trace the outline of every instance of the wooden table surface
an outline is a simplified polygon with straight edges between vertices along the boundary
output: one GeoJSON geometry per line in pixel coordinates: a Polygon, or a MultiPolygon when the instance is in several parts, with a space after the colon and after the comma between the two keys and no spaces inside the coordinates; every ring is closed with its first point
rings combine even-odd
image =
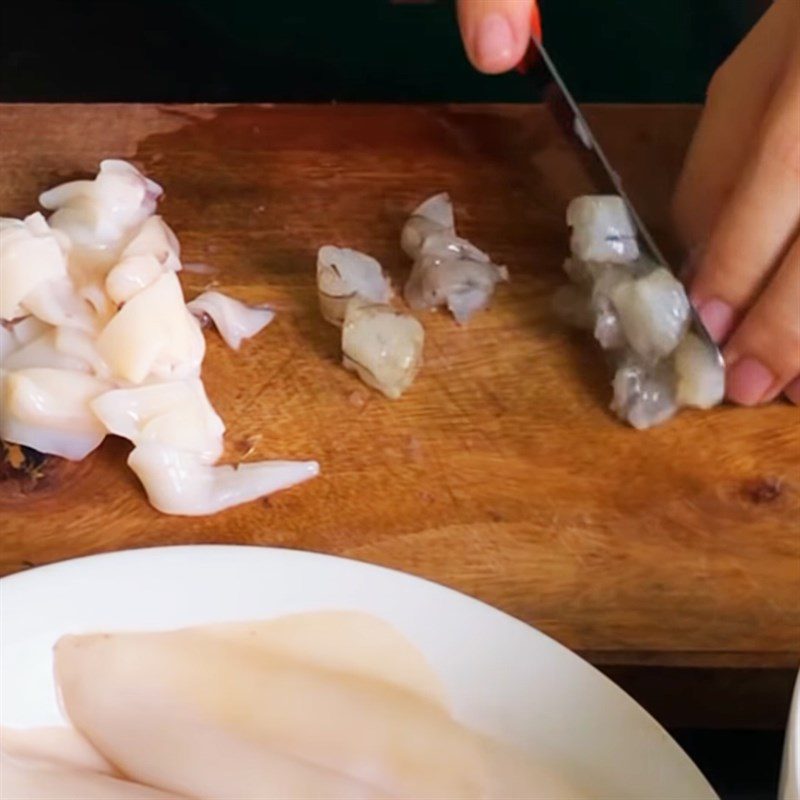
{"type": "MultiPolygon", "coordinates": [[[[464,591],[531,623],[599,664],[710,667],[796,667],[800,648],[800,411],[783,403],[751,411],[726,407],[707,413],[687,413],[656,431],[634,432],[608,414],[609,377],[593,342],[563,329],[548,308],[567,248],[563,209],[570,198],[591,188],[543,109],[534,107],[296,106],[1,106],[0,107],[0,212],[19,216],[34,210],[37,193],[55,182],[94,171],[102,157],[128,157],[167,189],[161,210],[183,242],[185,260],[217,265],[219,288],[245,300],[273,303],[280,314],[265,332],[234,354],[211,332],[204,374],[211,399],[226,422],[230,457],[319,459],[322,477],[271,499],[205,518],[167,517],[153,511],[124,462],[129,445],[113,438],[81,464],[48,459],[36,481],[5,474],[0,489],[0,567],[5,574],[64,558],[124,548],[183,543],[256,543],[339,554],[415,573],[464,591]],[[337,331],[320,321],[314,289],[315,251],[324,242],[352,246],[375,255],[400,286],[410,266],[398,248],[398,232],[410,208],[440,189],[452,193],[461,232],[510,268],[512,283],[499,289],[494,306],[462,330],[445,314],[426,314],[425,367],[408,395],[394,403],[372,392],[339,366],[337,331]]],[[[596,107],[590,115],[647,219],[664,237],[668,197],[698,111],[679,107],[596,107]]],[[[209,276],[182,275],[188,296],[203,289],[209,276]]]]}

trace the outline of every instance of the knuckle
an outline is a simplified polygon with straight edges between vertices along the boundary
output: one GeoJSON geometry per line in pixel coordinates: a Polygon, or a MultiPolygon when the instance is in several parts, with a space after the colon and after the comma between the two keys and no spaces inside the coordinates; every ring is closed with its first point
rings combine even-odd
{"type": "Polygon", "coordinates": [[[706,96],[707,102],[712,103],[719,97],[723,96],[727,93],[730,82],[729,77],[731,70],[731,62],[728,58],[714,71],[707,87],[706,96]]]}
{"type": "Polygon", "coordinates": [[[788,380],[800,371],[800,312],[797,317],[779,316],[769,319],[762,318],[753,320],[753,324],[746,326],[738,346],[744,352],[750,351],[760,356],[778,378],[788,380]]]}

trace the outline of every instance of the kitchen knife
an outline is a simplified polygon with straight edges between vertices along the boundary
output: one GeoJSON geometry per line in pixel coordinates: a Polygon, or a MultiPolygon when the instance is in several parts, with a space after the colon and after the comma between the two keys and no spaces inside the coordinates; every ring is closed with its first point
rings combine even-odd
{"type": "MultiPolygon", "coordinates": [[[[577,142],[582,155],[582,160],[600,194],[618,194],[623,200],[639,234],[640,247],[650,259],[675,273],[663,255],[655,240],[640,217],[623,186],[620,176],[613,168],[561,76],[538,34],[538,28],[534,26],[533,44],[540,57],[530,74],[542,85],[542,98],[572,141],[577,142]]],[[[719,349],[705,328],[696,311],[692,307],[691,329],[714,354],[720,364],[725,365],[719,349]]]]}

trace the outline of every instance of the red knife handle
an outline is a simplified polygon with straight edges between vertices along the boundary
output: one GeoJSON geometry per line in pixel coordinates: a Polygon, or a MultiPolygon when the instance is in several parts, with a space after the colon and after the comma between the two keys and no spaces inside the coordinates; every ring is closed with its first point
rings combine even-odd
{"type": "MultiPolygon", "coordinates": [[[[530,28],[532,36],[541,42],[542,37],[542,31],[541,14],[536,0],[533,0],[531,12],[530,28]]],[[[538,51],[531,41],[524,56],[516,68],[521,74],[525,74],[532,66],[538,58],[538,51]]]]}

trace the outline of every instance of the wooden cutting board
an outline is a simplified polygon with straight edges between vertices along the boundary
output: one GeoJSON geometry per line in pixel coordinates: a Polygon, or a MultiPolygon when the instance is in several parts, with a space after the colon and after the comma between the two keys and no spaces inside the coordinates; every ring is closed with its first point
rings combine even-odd
{"type": "MultiPolygon", "coordinates": [[[[213,284],[244,300],[274,304],[277,321],[234,354],[211,331],[204,375],[211,399],[226,422],[229,458],[318,458],[322,477],[295,489],[209,518],[178,518],[155,513],[125,463],[129,445],[113,438],[81,464],[47,459],[33,477],[22,478],[6,468],[0,490],[2,573],[107,550],[178,543],[257,543],[339,554],[409,571],[470,593],[531,623],[599,663],[699,666],[794,667],[800,650],[800,410],[786,405],[685,414],[660,429],[636,433],[609,414],[609,377],[593,342],[562,328],[548,307],[568,247],[563,212],[569,199],[591,188],[542,109],[488,106],[170,107],[166,106],[2,106],[0,211],[17,216],[33,211],[37,192],[61,180],[93,172],[103,157],[128,157],[167,189],[161,210],[182,241],[185,260],[218,266],[217,276],[182,275],[187,296],[213,284]],[[512,283],[499,289],[492,308],[461,329],[446,314],[426,313],[425,367],[406,397],[391,403],[341,368],[337,332],[319,317],[314,288],[315,251],[325,242],[354,247],[378,257],[400,287],[410,266],[398,247],[399,229],[412,206],[441,189],[454,197],[460,232],[510,268],[512,283]]],[[[598,107],[591,117],[647,219],[662,236],[669,194],[697,114],[695,108],[598,107]]]]}

